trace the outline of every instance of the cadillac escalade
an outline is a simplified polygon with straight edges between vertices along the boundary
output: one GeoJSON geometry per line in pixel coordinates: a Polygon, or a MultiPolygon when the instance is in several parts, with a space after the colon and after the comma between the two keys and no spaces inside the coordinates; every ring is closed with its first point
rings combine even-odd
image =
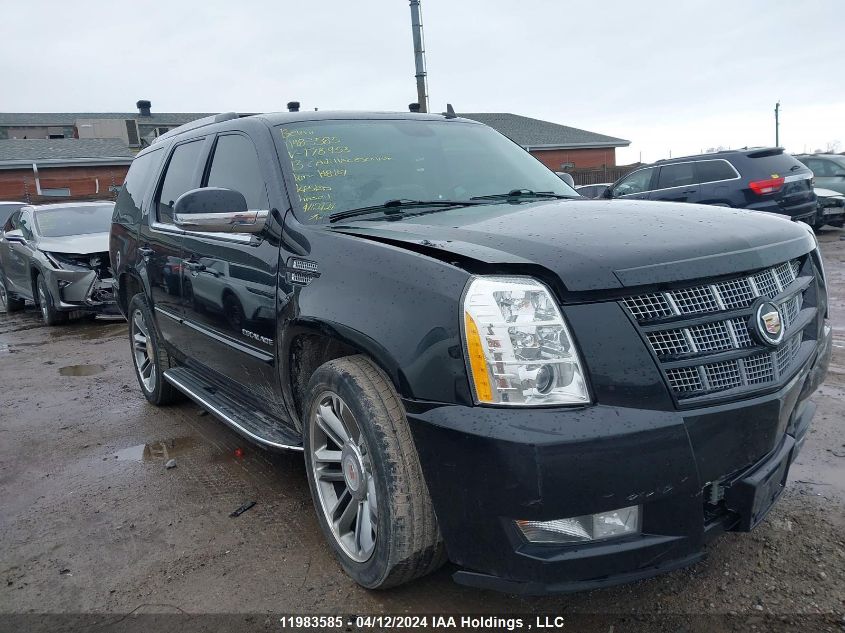
{"type": "Polygon", "coordinates": [[[165,133],[135,158],[115,207],[110,250],[120,308],[129,321],[129,349],[142,393],[151,403],[164,406],[185,394],[251,441],[270,450],[302,451],[320,529],[346,572],[365,588],[387,588],[422,576],[451,560],[459,583],[516,593],[566,592],[631,581],[689,565],[702,557],[710,540],[726,530],[747,531],[758,525],[783,491],[790,465],[804,442],[815,408],[809,397],[826,375],[831,343],[823,262],[810,227],[768,213],[667,202],[584,199],[519,146],[483,125],[449,113],[294,112],[249,116],[222,113],[165,133]]]}

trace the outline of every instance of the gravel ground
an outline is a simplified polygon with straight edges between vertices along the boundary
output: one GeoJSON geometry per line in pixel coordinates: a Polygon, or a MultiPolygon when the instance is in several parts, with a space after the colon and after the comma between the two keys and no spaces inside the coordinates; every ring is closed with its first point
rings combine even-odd
{"type": "Polygon", "coordinates": [[[227,630],[263,628],[279,630],[270,613],[433,613],[560,614],[573,630],[844,630],[845,599],[845,243],[836,229],[820,234],[831,289],[835,347],[831,372],[816,398],[819,406],[812,433],[792,470],[790,486],[766,520],[752,534],[728,534],[718,540],[704,561],[686,570],[626,586],[552,598],[518,598],[453,585],[448,567],[416,583],[383,593],[361,589],[343,574],[324,544],[311,503],[300,454],[271,455],[255,449],[191,403],[158,410],[144,401],[132,372],[125,323],[81,321],[59,328],[43,328],[35,311],[0,316],[0,610],[0,630],[120,629],[141,621],[146,631],[177,623],[183,633],[199,622],[211,629],[224,622],[227,630]],[[152,614],[231,614],[211,619],[137,615],[152,614]],[[236,519],[228,514],[252,499],[258,503],[236,519]],[[65,618],[23,614],[88,614],[65,618]],[[169,459],[176,459],[176,468],[164,468],[169,459]]]}

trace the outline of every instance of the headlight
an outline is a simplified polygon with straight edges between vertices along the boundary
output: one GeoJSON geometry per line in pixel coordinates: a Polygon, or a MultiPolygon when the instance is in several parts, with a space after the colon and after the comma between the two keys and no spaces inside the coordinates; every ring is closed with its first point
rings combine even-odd
{"type": "Polygon", "coordinates": [[[582,365],[572,338],[556,303],[546,286],[533,279],[517,277],[476,277],[469,283],[464,300],[464,338],[472,386],[478,403],[520,406],[588,403],[589,399],[582,365]]]}
{"type": "Polygon", "coordinates": [[[90,270],[93,265],[93,260],[91,263],[85,260],[93,258],[90,256],[77,256],[61,253],[42,251],[47,258],[56,268],[75,271],[81,271],[90,270]]]}

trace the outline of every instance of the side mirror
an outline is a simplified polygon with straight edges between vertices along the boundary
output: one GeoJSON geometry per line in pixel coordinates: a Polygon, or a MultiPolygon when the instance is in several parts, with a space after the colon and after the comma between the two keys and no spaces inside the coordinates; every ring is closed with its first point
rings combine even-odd
{"type": "Polygon", "coordinates": [[[4,233],[3,236],[8,242],[14,242],[22,244],[26,244],[26,240],[23,235],[21,229],[15,229],[4,233]]]}
{"type": "Polygon", "coordinates": [[[600,198],[605,199],[612,199],[613,197],[613,187],[609,186],[601,193],[600,198]]]}
{"type": "Polygon", "coordinates": [[[223,188],[207,187],[187,191],[176,200],[174,207],[174,222],[178,227],[188,231],[214,233],[259,233],[264,229],[269,215],[269,210],[248,210],[245,198],[240,192],[223,188]]]}

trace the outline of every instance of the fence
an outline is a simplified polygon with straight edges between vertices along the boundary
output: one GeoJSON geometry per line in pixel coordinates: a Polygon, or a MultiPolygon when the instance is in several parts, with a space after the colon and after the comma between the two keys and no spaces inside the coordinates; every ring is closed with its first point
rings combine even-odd
{"type": "Polygon", "coordinates": [[[572,176],[576,185],[582,185],[606,183],[612,183],[640,166],[640,164],[633,164],[624,166],[604,166],[599,168],[579,169],[568,170],[567,172],[572,176]]]}

